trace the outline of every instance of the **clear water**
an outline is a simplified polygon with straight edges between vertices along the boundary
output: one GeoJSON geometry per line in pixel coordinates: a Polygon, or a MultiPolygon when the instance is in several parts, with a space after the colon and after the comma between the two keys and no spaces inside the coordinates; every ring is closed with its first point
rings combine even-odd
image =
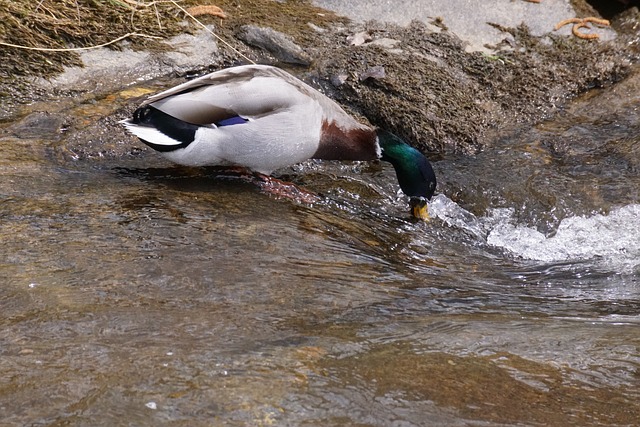
{"type": "MultiPolygon", "coordinates": [[[[442,184],[431,205],[432,222],[415,223],[406,216],[406,202],[397,194],[392,170],[385,165],[310,162],[282,172],[282,177],[323,195],[323,201],[311,206],[263,194],[250,183],[218,177],[214,171],[176,168],[150,152],[134,155],[109,154],[131,144],[114,125],[114,97],[78,107],[54,105],[45,108],[89,111],[85,121],[75,122],[58,139],[14,138],[9,123],[0,144],[0,378],[0,410],[3,425],[401,425],[635,425],[640,417],[640,196],[639,90],[622,97],[593,93],[553,122],[501,137],[492,148],[474,158],[444,158],[434,163],[442,184]]],[[[637,75],[625,87],[637,85],[637,75]]]]}

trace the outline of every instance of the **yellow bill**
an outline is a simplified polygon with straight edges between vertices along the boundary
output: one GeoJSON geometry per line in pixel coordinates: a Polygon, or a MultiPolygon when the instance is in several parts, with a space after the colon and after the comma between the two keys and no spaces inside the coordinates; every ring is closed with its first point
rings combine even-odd
{"type": "Polygon", "coordinates": [[[424,221],[431,220],[428,212],[428,207],[426,199],[422,197],[415,197],[410,200],[411,213],[414,217],[424,221]]]}

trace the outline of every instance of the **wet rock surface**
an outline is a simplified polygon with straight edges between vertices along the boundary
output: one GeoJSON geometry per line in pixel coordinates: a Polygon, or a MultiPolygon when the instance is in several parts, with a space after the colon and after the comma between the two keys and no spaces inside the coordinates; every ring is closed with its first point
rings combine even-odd
{"type": "Polygon", "coordinates": [[[32,139],[55,140],[60,139],[65,120],[60,115],[52,114],[48,112],[34,112],[11,126],[7,129],[10,134],[21,139],[32,139]]]}

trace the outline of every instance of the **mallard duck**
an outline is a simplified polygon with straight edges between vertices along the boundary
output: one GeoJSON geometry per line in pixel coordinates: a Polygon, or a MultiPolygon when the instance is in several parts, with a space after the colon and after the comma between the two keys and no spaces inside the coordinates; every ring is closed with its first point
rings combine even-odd
{"type": "Polygon", "coordinates": [[[226,165],[242,166],[258,173],[268,175],[274,170],[309,159],[342,160],[366,160],[381,159],[394,165],[400,188],[410,199],[411,212],[415,217],[428,219],[426,201],[432,197],[436,186],[435,174],[429,161],[417,150],[392,133],[372,128],[359,122],[348,114],[335,102],[290,74],[278,68],[264,65],[244,65],[221,70],[187,82],[150,97],[133,113],[133,118],[121,121],[127,130],[175,163],[191,166],[226,165]]]}

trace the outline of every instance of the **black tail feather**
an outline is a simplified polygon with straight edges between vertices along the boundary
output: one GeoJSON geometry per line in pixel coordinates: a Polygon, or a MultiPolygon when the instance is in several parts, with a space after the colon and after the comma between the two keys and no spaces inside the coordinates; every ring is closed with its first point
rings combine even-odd
{"type": "Polygon", "coordinates": [[[194,141],[196,132],[199,126],[180,120],[151,106],[145,106],[137,109],[133,114],[132,124],[151,127],[181,143],[174,145],[165,145],[155,144],[148,141],[142,140],[145,144],[158,151],[163,152],[172,151],[186,147],[194,141]]]}

